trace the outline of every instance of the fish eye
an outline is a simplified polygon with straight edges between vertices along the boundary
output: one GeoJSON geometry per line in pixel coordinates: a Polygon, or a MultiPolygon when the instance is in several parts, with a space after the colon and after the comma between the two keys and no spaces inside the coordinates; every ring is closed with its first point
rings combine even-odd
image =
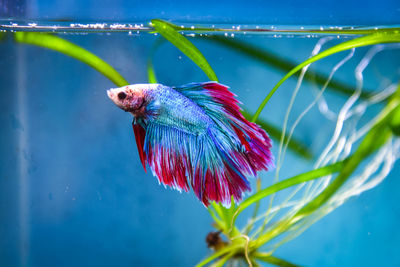
{"type": "Polygon", "coordinates": [[[127,93],[121,92],[119,93],[118,94],[118,99],[121,100],[125,99],[127,95],[125,94],[127,93]]]}

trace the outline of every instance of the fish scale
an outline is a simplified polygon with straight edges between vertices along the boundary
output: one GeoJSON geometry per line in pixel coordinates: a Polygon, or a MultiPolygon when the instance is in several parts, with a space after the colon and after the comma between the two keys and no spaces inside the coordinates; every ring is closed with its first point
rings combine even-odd
{"type": "Polygon", "coordinates": [[[191,133],[196,135],[205,134],[208,127],[210,127],[213,123],[200,107],[199,107],[192,101],[180,93],[167,86],[160,86],[155,90],[149,90],[148,94],[152,97],[160,101],[161,110],[160,115],[155,118],[155,122],[186,131],[186,132],[191,133]]]}

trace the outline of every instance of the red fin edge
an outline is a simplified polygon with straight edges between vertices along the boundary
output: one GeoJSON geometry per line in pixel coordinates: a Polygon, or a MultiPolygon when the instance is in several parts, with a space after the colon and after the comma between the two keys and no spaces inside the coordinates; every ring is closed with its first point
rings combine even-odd
{"type": "Polygon", "coordinates": [[[145,137],[146,133],[144,128],[140,125],[132,123],[132,125],[134,133],[137,146],[139,154],[140,159],[142,164],[145,171],[146,172],[147,172],[146,167],[146,155],[143,149],[144,145],[145,137]]]}

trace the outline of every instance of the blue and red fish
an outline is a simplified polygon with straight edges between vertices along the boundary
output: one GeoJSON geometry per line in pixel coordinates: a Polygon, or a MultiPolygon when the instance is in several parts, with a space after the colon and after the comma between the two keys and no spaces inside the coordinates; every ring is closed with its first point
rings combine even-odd
{"type": "Polygon", "coordinates": [[[230,206],[232,195],[235,201],[240,201],[244,192],[249,191],[250,187],[247,176],[256,176],[258,170],[266,170],[272,165],[271,142],[266,132],[257,125],[246,120],[240,112],[239,103],[234,94],[228,90],[227,86],[214,82],[193,83],[178,87],[170,87],[159,84],[136,84],[108,90],[107,95],[117,106],[134,116],[132,124],[141,162],[146,171],[146,162],[160,182],[180,191],[188,191],[191,187],[201,202],[207,207],[211,201],[221,202],[224,206],[230,206]]]}

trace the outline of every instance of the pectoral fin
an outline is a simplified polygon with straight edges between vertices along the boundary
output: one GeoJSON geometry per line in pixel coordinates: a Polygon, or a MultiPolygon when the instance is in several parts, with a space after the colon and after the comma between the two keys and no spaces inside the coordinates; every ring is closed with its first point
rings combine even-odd
{"type": "Polygon", "coordinates": [[[137,146],[140,159],[146,173],[146,155],[143,148],[144,148],[144,144],[146,133],[145,129],[139,124],[134,124],[136,123],[132,122],[132,125],[134,133],[137,146]]]}

